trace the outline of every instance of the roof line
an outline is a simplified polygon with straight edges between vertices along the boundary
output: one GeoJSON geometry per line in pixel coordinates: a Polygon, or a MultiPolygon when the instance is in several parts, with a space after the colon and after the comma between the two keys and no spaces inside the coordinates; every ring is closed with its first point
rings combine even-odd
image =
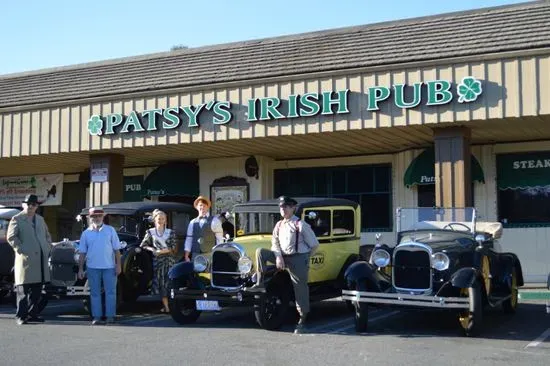
{"type": "Polygon", "coordinates": [[[41,69],[0,75],[0,80],[60,72],[118,64],[168,57],[184,54],[190,54],[249,45],[249,44],[281,42],[296,39],[310,38],[315,36],[336,34],[360,30],[381,28],[393,25],[402,25],[452,16],[474,14],[480,14],[497,10],[504,10],[525,7],[531,7],[537,4],[541,5],[550,3],[550,0],[536,0],[511,4],[489,7],[444,13],[425,16],[401,19],[368,24],[342,27],[295,34],[272,37],[267,37],[255,39],[210,45],[200,46],[200,47],[161,52],[96,61],[41,69]]]}

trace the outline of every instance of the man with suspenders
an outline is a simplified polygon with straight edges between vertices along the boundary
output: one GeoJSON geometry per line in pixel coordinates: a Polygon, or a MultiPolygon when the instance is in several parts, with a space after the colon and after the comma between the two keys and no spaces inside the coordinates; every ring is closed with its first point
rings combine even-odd
{"type": "Polygon", "coordinates": [[[309,262],[310,254],[318,247],[319,243],[310,225],[304,222],[294,215],[296,209],[297,201],[287,196],[280,196],[279,201],[280,214],[283,218],[275,226],[272,236],[272,245],[271,250],[260,248],[256,251],[257,267],[257,283],[253,288],[258,289],[263,289],[262,275],[266,266],[266,262],[271,262],[276,264],[278,270],[288,270],[293,285],[297,309],[300,315],[300,319],[294,333],[299,334],[303,332],[307,315],[310,309],[308,280],[309,262]]]}

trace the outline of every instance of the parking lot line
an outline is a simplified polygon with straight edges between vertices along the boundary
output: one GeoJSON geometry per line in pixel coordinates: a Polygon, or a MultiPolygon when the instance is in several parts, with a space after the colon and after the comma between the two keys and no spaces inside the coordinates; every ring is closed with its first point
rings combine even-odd
{"type": "Polygon", "coordinates": [[[550,335],[550,328],[549,328],[544,332],[536,339],[528,344],[525,348],[533,347],[537,347],[540,344],[545,341],[545,339],[549,337],[550,335]]]}
{"type": "MultiPolygon", "coordinates": [[[[323,324],[318,326],[309,328],[309,331],[312,332],[316,332],[323,329],[332,327],[333,326],[338,325],[342,323],[350,321],[350,320],[354,318],[348,316],[347,318],[336,320],[332,322],[323,324]]],[[[375,312],[380,310],[376,310],[372,312],[375,312]]]]}
{"type": "MultiPolygon", "coordinates": [[[[379,320],[396,315],[401,311],[396,310],[389,313],[379,315],[379,316],[369,319],[368,323],[373,323],[379,320]]],[[[351,324],[332,331],[327,334],[332,334],[336,333],[345,332],[355,327],[355,324],[351,324]]]]}

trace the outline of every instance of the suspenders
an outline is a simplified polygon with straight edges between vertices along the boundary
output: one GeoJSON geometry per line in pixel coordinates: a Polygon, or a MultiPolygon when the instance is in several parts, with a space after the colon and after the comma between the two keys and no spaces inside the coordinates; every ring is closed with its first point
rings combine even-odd
{"type": "MultiPolygon", "coordinates": [[[[300,234],[299,226],[300,220],[298,219],[295,223],[295,227],[296,229],[295,233],[296,233],[295,248],[295,252],[297,255],[298,251],[298,245],[300,234]]],[[[281,224],[282,224],[283,220],[281,220],[276,223],[277,233],[279,233],[281,224]]]]}

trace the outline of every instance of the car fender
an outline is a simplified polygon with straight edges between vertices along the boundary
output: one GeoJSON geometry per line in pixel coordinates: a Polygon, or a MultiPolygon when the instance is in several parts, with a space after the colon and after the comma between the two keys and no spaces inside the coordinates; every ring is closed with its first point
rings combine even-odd
{"type": "Polygon", "coordinates": [[[379,282],[381,279],[375,268],[366,261],[357,261],[349,266],[345,272],[344,276],[346,287],[351,290],[359,289],[362,290],[376,291],[380,292],[381,288],[379,282]]]}
{"type": "Polygon", "coordinates": [[[468,288],[473,286],[476,282],[478,276],[477,269],[470,267],[465,267],[467,268],[462,268],[455,272],[451,277],[450,281],[453,286],[459,288],[468,288]]]}

